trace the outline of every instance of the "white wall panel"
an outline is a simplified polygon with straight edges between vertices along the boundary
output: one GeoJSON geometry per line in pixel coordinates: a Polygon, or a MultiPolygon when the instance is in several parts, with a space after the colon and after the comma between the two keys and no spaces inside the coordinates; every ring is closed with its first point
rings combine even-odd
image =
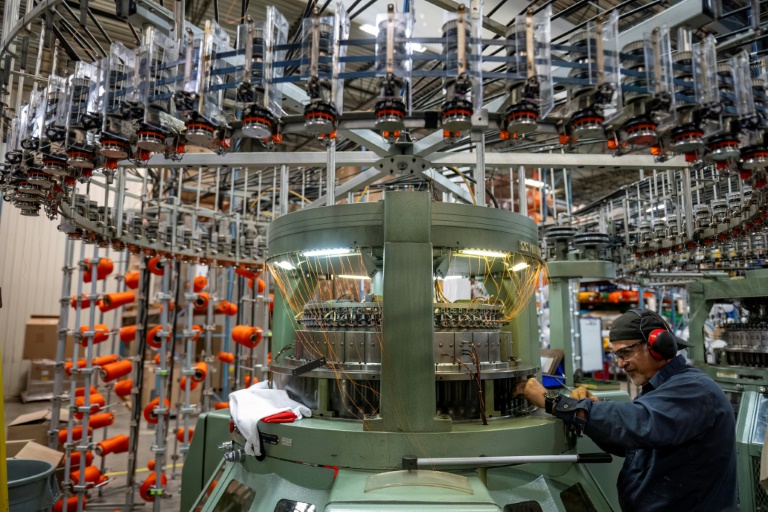
{"type": "Polygon", "coordinates": [[[4,392],[5,396],[18,395],[24,388],[28,363],[22,363],[22,356],[26,321],[31,314],[58,315],[62,278],[61,269],[64,263],[64,252],[66,236],[57,230],[58,222],[52,222],[43,217],[22,217],[10,203],[4,203],[0,223],[0,286],[2,290],[3,306],[0,310],[0,343],[2,347],[4,392]]]}

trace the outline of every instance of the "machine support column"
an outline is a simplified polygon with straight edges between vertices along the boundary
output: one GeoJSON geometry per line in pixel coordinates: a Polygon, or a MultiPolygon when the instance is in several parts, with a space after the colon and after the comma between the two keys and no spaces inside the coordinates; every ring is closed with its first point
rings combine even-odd
{"type": "Polygon", "coordinates": [[[431,232],[431,200],[428,192],[386,192],[384,203],[384,264],[381,385],[380,417],[366,422],[366,426],[374,430],[399,432],[426,432],[451,430],[451,420],[440,420],[435,417],[436,402],[433,345],[433,274],[431,232]]]}
{"type": "Polygon", "coordinates": [[[570,298],[569,278],[550,278],[549,302],[550,308],[550,348],[564,350],[563,366],[564,372],[564,385],[573,386],[574,363],[571,330],[571,315],[569,310],[570,298]]]}

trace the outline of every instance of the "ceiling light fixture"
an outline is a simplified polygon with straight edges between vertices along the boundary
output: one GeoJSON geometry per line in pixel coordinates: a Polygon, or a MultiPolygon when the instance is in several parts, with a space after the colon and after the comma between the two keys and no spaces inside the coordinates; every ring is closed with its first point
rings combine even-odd
{"type": "Polygon", "coordinates": [[[372,278],[371,277],[363,275],[337,275],[334,277],[338,278],[343,279],[366,280],[370,280],[372,278]]]}
{"type": "Polygon", "coordinates": [[[304,257],[330,256],[338,256],[350,254],[352,250],[348,248],[335,248],[333,249],[324,249],[312,250],[303,252],[304,257]]]}
{"type": "Polygon", "coordinates": [[[462,255],[469,256],[477,256],[497,258],[503,258],[507,256],[507,253],[496,251],[487,250],[471,249],[465,249],[458,252],[462,255]]]}

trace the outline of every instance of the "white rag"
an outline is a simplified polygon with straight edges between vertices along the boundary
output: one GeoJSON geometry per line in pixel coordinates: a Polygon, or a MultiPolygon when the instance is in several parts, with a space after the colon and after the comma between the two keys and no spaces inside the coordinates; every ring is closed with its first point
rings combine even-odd
{"type": "Polygon", "coordinates": [[[311,416],[311,410],[302,404],[289,398],[286,391],[274,389],[265,389],[257,384],[249,388],[236,391],[230,394],[229,401],[231,415],[236,426],[246,439],[245,451],[247,455],[261,456],[258,427],[258,422],[262,419],[277,413],[286,412],[291,412],[296,415],[296,420],[311,416]]]}

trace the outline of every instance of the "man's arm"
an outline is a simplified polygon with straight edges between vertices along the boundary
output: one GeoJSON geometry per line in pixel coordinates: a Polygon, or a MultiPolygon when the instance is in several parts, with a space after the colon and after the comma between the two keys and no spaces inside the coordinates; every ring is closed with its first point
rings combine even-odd
{"type": "MultiPolygon", "coordinates": [[[[654,448],[679,444],[699,434],[715,423],[711,399],[705,390],[695,382],[686,379],[643,396],[632,402],[619,403],[613,402],[603,402],[593,403],[590,398],[578,399],[562,397],[552,410],[554,415],[569,424],[583,425],[584,433],[601,445],[621,445],[624,449],[654,448]]],[[[543,386],[531,384],[529,379],[522,393],[533,403],[543,402],[543,386]]]]}

